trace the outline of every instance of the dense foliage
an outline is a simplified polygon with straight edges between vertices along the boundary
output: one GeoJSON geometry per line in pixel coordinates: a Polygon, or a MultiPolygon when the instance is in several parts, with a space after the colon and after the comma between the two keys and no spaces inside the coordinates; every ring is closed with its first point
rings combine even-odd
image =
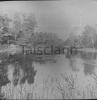
{"type": "Polygon", "coordinates": [[[3,49],[6,50],[6,52],[0,52],[0,86],[3,86],[10,82],[10,79],[9,81],[7,73],[8,71],[8,65],[12,64],[14,68],[13,77],[14,77],[13,84],[16,85],[17,85],[19,81],[21,82],[19,83],[25,83],[26,79],[27,80],[29,84],[34,83],[34,76],[36,75],[36,71],[34,69],[33,62],[31,58],[32,58],[32,57],[24,55],[22,52],[18,54],[19,53],[11,54],[10,54],[7,52],[8,46],[9,48],[10,44],[19,45],[20,45],[20,46],[24,44],[27,45],[27,42],[28,44],[30,39],[31,41],[31,37],[34,31],[36,26],[36,22],[35,18],[31,15],[27,16],[22,16],[23,21],[21,21],[20,16],[17,14],[16,14],[13,19],[13,20],[9,18],[7,17],[9,16],[4,15],[3,17],[1,14],[0,19],[0,50],[3,51],[3,49]],[[21,73],[20,70],[24,71],[23,72],[23,76],[21,80],[20,80],[19,79],[21,73]]]}
{"type": "Polygon", "coordinates": [[[97,36],[95,28],[92,27],[87,25],[81,35],[81,36],[73,34],[74,35],[69,36],[66,41],[62,40],[63,39],[58,38],[56,34],[44,32],[35,32],[36,26],[37,28],[37,23],[34,15],[33,14],[27,15],[23,15],[15,14],[12,20],[6,15],[2,16],[1,14],[0,19],[0,50],[4,52],[0,52],[0,76],[2,76],[0,79],[0,85],[5,85],[10,82],[8,79],[7,75],[8,65],[13,64],[14,69],[14,73],[13,74],[14,78],[13,82],[15,86],[16,85],[19,83],[21,84],[25,83],[26,80],[29,84],[34,83],[34,78],[37,72],[34,68],[33,62],[45,63],[49,60],[54,61],[52,60],[56,61],[56,59],[55,59],[57,55],[45,56],[46,55],[39,56],[31,54],[25,55],[24,56],[23,52],[15,52],[14,54],[7,52],[7,50],[8,46],[11,50],[10,46],[11,44],[21,46],[18,48],[22,48],[22,46],[24,46],[29,49],[33,49],[31,48],[40,46],[43,48],[48,46],[48,47],[52,46],[61,48],[62,47],[66,46],[80,48],[97,48],[97,36]],[[23,76],[20,80],[19,78],[21,73],[21,69],[23,72],[23,76]],[[3,51],[5,50],[6,48],[6,52],[3,51]],[[3,48],[4,50],[2,50],[3,48]]]}
{"type": "Polygon", "coordinates": [[[0,52],[0,71],[1,76],[2,76],[0,80],[0,85],[5,85],[11,81],[8,78],[7,71],[8,73],[8,65],[13,65],[14,69],[13,75],[14,79],[13,80],[13,84],[16,86],[18,83],[23,84],[24,84],[26,80],[29,84],[30,84],[34,83],[34,79],[37,71],[34,68],[33,62],[45,63],[50,60],[53,61],[55,61],[55,57],[53,54],[53,57],[51,56],[48,57],[44,55],[40,56],[42,57],[35,55],[29,54],[27,55],[22,52],[22,51],[18,53],[17,50],[15,53],[11,53],[14,51],[7,51],[11,49],[11,44],[16,45],[18,45],[17,49],[24,49],[21,47],[24,47],[28,49],[32,49],[30,48],[41,46],[43,48],[47,46],[55,46],[62,47],[64,45],[64,41],[60,39],[54,34],[51,33],[35,32],[35,29],[37,26],[36,20],[34,15],[33,14],[27,15],[23,15],[15,14],[13,18],[14,19],[11,19],[7,16],[6,15],[2,16],[1,14],[0,19],[0,50],[3,52],[0,52]],[[22,78],[20,78],[21,74],[21,69],[23,72],[22,78]],[[5,49],[5,53],[4,51],[5,49]]]}
{"type": "Polygon", "coordinates": [[[97,46],[97,33],[96,28],[95,28],[91,26],[87,25],[83,28],[85,29],[80,33],[82,34],[78,35],[71,33],[70,35],[65,42],[65,45],[78,47],[81,48],[81,47],[84,48],[95,48],[96,50],[97,46]]]}

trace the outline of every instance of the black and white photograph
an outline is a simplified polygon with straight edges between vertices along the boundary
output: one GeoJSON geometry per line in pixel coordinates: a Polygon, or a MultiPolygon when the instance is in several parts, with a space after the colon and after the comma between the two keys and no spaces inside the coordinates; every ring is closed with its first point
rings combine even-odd
{"type": "Polygon", "coordinates": [[[25,1],[0,1],[0,100],[34,100],[59,99],[63,100],[64,99],[97,99],[97,0],[39,0],[25,1]]]}

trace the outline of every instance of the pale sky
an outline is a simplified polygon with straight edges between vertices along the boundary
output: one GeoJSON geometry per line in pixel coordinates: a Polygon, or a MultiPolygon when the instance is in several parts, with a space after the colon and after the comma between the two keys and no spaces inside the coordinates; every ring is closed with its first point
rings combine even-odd
{"type": "Polygon", "coordinates": [[[39,27],[39,30],[45,32],[51,32],[55,33],[60,34],[60,36],[64,38],[68,35],[71,30],[73,30],[73,27],[82,27],[88,24],[95,26],[93,25],[97,24],[97,1],[95,0],[59,0],[55,1],[10,1],[0,2],[0,12],[6,12],[11,15],[12,13],[19,12],[33,12],[35,15],[36,16],[39,27]]]}

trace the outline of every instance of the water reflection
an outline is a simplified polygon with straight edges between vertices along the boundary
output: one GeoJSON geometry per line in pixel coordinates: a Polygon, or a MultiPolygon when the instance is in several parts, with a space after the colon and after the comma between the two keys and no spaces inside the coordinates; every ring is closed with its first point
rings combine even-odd
{"type": "Polygon", "coordinates": [[[89,75],[93,74],[96,66],[92,64],[84,63],[84,71],[85,75],[89,75]]]}
{"type": "Polygon", "coordinates": [[[89,75],[93,74],[97,64],[96,63],[96,59],[97,53],[95,52],[81,51],[76,52],[78,53],[71,55],[68,59],[66,55],[66,57],[69,61],[70,62],[70,66],[71,66],[73,72],[77,72],[75,71],[79,72],[81,68],[80,68],[80,63],[82,66],[81,67],[83,66],[83,71],[85,75],[89,75]],[[82,60],[82,64],[81,62],[82,60]]]}

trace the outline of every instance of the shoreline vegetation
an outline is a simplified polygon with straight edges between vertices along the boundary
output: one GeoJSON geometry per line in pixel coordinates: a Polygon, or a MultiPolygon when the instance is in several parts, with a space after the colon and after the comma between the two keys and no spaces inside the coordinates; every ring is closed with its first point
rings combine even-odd
{"type": "Polygon", "coordinates": [[[33,14],[27,15],[16,15],[16,13],[13,20],[8,17],[9,16],[4,15],[0,15],[0,76],[2,76],[0,79],[0,85],[1,87],[6,85],[11,82],[8,78],[8,73],[7,75],[9,65],[13,65],[13,75],[14,79],[12,81],[14,86],[25,84],[25,82],[28,82],[29,85],[33,84],[35,80],[35,77],[37,73],[37,70],[34,69],[34,62],[37,62],[41,64],[52,63],[56,63],[57,59],[58,59],[58,55],[65,55],[66,58],[70,60],[74,58],[73,57],[77,56],[83,59],[87,60],[91,60],[96,59],[97,51],[97,34],[96,29],[92,27],[87,25],[81,35],[76,35],[72,33],[70,35],[66,40],[60,39],[56,34],[44,32],[35,32],[35,30],[37,26],[38,23],[37,23],[34,15],[33,14]],[[23,73],[22,78],[20,78],[21,76],[21,69],[23,73]],[[10,27],[10,23],[11,23],[13,27],[10,27]],[[20,17],[20,16],[22,17],[22,22],[20,17]]]}

